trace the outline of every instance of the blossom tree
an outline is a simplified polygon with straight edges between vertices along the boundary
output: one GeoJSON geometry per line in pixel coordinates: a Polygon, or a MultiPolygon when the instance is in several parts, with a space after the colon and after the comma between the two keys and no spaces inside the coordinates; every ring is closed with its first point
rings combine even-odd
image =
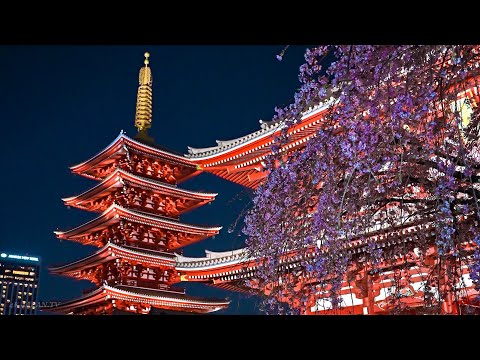
{"type": "Polygon", "coordinates": [[[365,290],[380,273],[392,283],[387,307],[389,313],[462,313],[476,311],[474,295],[466,292],[466,282],[471,281],[480,289],[479,212],[480,189],[479,184],[480,161],[479,146],[480,114],[477,106],[480,54],[480,46],[403,46],[341,45],[307,49],[299,77],[301,85],[292,104],[278,111],[273,120],[287,124],[272,146],[272,154],[264,162],[269,175],[256,191],[253,206],[246,217],[244,231],[250,256],[256,259],[258,267],[255,279],[246,284],[265,292],[264,309],[269,313],[296,313],[323,301],[323,308],[335,314],[348,309],[340,292],[343,284],[365,282],[365,290]],[[288,128],[299,121],[306,110],[319,103],[329,107],[323,119],[323,126],[302,150],[287,154],[283,147],[288,141],[288,128]],[[423,300],[413,305],[406,300],[405,289],[410,280],[412,268],[418,269],[423,284],[417,295],[423,300]],[[302,260],[293,268],[284,265],[287,254],[298,256],[302,260]],[[407,225],[416,226],[415,236],[407,238],[399,230],[407,225]],[[335,59],[323,69],[326,57],[335,59]]]}

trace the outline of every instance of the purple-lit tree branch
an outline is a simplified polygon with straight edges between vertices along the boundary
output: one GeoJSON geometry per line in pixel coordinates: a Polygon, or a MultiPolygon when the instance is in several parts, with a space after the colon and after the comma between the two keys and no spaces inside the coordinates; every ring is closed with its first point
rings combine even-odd
{"type": "MultiPolygon", "coordinates": [[[[284,121],[287,126],[272,146],[273,154],[265,160],[269,176],[257,190],[253,207],[246,217],[244,231],[250,256],[261,259],[255,280],[249,285],[268,290],[264,304],[268,313],[296,312],[324,291],[329,293],[328,300],[333,310],[343,308],[342,299],[339,295],[343,281],[351,281],[362,268],[372,273],[391,265],[393,282],[409,281],[397,275],[412,265],[409,256],[416,256],[416,264],[430,266],[432,273],[423,280],[424,305],[420,312],[441,312],[440,305],[448,294],[458,302],[465,285],[460,268],[467,265],[473,282],[480,286],[480,252],[474,248],[479,238],[479,188],[480,156],[478,150],[480,115],[478,108],[465,93],[466,89],[478,88],[480,53],[478,46],[387,46],[341,45],[307,49],[299,77],[301,84],[292,104],[278,111],[274,119],[284,121]],[[329,104],[322,128],[303,150],[295,152],[286,157],[281,147],[289,142],[288,128],[299,122],[304,112],[318,104],[329,104]],[[414,242],[394,242],[386,247],[372,240],[372,234],[410,224],[432,224],[433,233],[419,230],[414,242]],[[285,256],[293,252],[302,255],[301,266],[291,269],[283,265],[285,256]],[[348,251],[350,242],[363,239],[366,243],[362,252],[348,251]],[[335,59],[325,72],[322,68],[325,57],[334,55],[335,59]],[[403,265],[395,265],[400,258],[403,265]],[[431,264],[433,248],[435,253],[431,264]]],[[[390,307],[400,313],[409,307],[397,292],[390,307]]]]}

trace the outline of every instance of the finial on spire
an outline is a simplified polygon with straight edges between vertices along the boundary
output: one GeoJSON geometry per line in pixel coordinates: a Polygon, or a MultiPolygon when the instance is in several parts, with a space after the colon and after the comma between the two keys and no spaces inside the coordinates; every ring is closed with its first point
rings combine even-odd
{"type": "Polygon", "coordinates": [[[147,52],[144,53],[145,58],[144,62],[145,66],[140,69],[139,78],[139,85],[152,85],[152,80],[151,71],[149,67],[148,68],[150,54],[147,52]]]}
{"type": "Polygon", "coordinates": [[[147,52],[144,53],[145,58],[144,62],[145,66],[140,69],[139,76],[139,86],[137,96],[137,100],[135,121],[135,125],[139,132],[145,131],[151,127],[152,117],[152,80],[151,69],[148,67],[150,54],[147,52]]]}

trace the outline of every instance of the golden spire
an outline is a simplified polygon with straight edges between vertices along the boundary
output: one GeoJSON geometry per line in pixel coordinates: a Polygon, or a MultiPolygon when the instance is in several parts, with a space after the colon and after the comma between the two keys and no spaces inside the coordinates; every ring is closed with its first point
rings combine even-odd
{"type": "Polygon", "coordinates": [[[150,56],[148,52],[144,53],[145,58],[144,62],[145,66],[140,69],[139,76],[139,86],[137,96],[136,112],[135,121],[135,125],[139,132],[146,130],[151,127],[152,117],[152,79],[151,70],[148,66],[149,62],[148,58],[150,56]]]}

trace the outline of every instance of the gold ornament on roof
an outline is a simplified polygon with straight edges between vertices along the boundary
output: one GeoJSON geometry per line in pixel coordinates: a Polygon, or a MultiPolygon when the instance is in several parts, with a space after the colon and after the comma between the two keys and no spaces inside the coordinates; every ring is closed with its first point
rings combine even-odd
{"type": "Polygon", "coordinates": [[[151,127],[152,117],[152,80],[151,69],[148,67],[150,54],[147,52],[144,54],[145,58],[144,62],[145,66],[140,69],[139,76],[139,86],[137,96],[136,112],[135,121],[135,125],[139,132],[147,129],[151,127]]]}

